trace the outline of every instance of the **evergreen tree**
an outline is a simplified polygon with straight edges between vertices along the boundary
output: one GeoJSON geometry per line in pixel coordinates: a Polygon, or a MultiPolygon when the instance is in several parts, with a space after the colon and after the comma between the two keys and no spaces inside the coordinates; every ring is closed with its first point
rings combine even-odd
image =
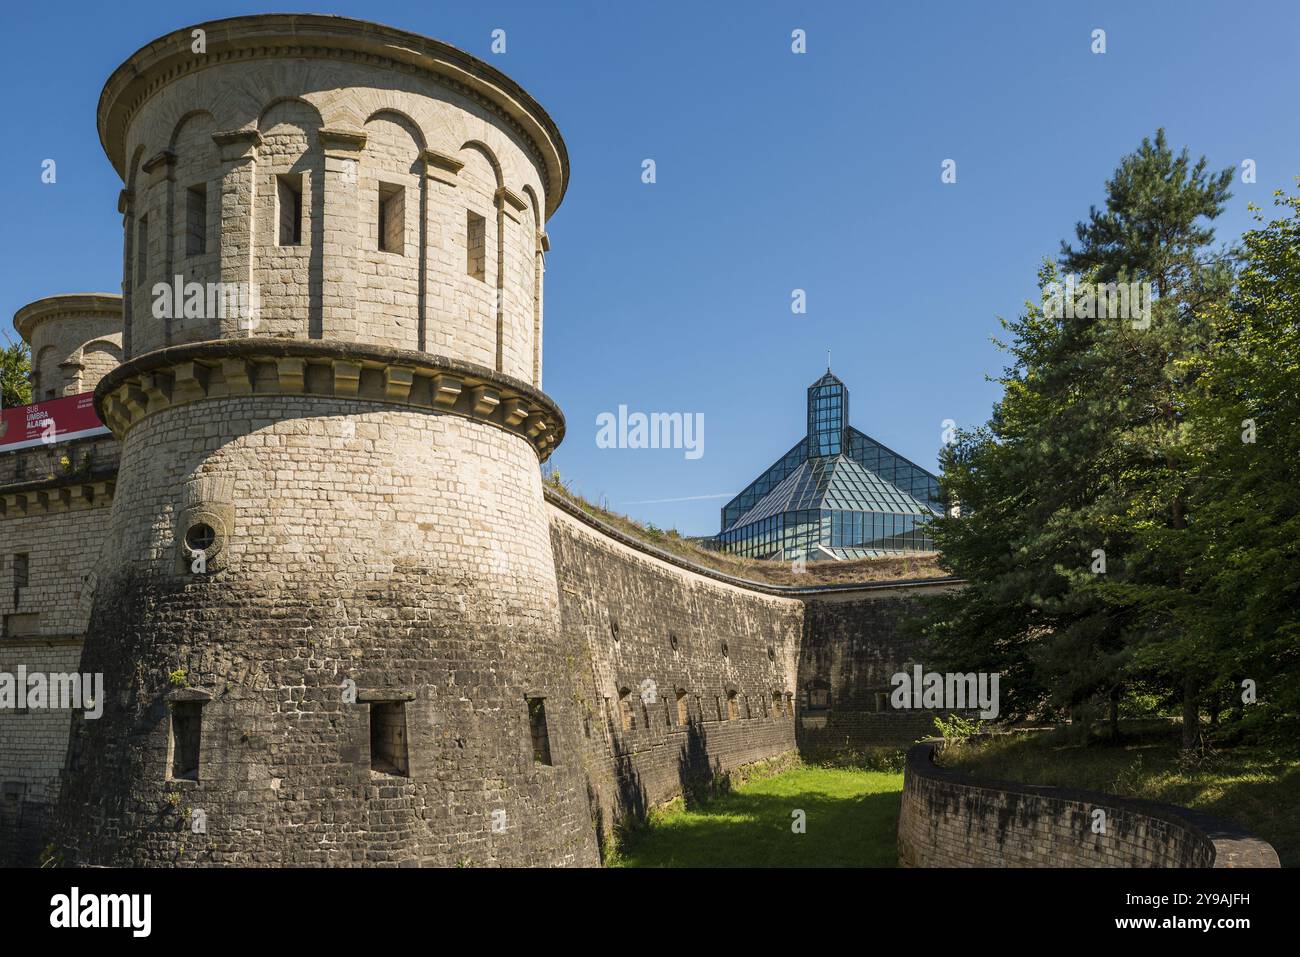
{"type": "Polygon", "coordinates": [[[7,408],[31,403],[30,362],[30,349],[24,341],[17,340],[6,345],[0,353],[0,406],[7,408]]]}
{"type": "Polygon", "coordinates": [[[1060,269],[1047,263],[1038,276],[1044,289],[1057,291],[1005,326],[1014,363],[1001,376],[1004,394],[986,428],[966,433],[944,454],[945,490],[962,504],[963,517],[936,522],[936,541],[952,570],[972,584],[941,599],[926,628],[953,666],[999,666],[1016,716],[1038,708],[1057,715],[1100,696],[1109,701],[1113,731],[1125,679],[1154,680],[1190,703],[1184,744],[1193,747],[1200,728],[1196,707],[1206,675],[1201,649],[1180,647],[1176,595],[1186,576],[1180,536],[1187,528],[1187,472],[1183,415],[1193,358],[1206,343],[1204,310],[1225,296],[1231,279],[1228,256],[1208,250],[1214,234],[1208,225],[1227,201],[1231,170],[1209,175],[1204,158],[1192,165],[1185,150],[1175,156],[1161,131],[1124,159],[1107,185],[1107,206],[1076,227],[1078,247],[1062,243],[1060,269]],[[1120,300],[1117,285],[1099,295],[1092,284],[1150,283],[1156,294],[1148,316],[1132,296],[1120,300]],[[1134,655],[1161,645],[1165,654],[1134,655]]]}

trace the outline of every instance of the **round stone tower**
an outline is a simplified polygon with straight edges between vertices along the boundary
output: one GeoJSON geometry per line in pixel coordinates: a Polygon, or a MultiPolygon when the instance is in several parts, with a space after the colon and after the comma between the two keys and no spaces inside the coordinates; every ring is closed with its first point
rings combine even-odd
{"type": "Polygon", "coordinates": [[[574,688],[586,653],[560,629],[556,580],[539,468],[564,433],[560,409],[540,391],[544,225],[565,192],[568,158],[555,123],[525,91],[493,67],[441,42],[375,24],[321,15],[235,17],[173,32],[141,48],[108,79],[97,113],[102,143],[125,183],[119,205],[124,221],[124,362],[97,386],[96,407],[122,444],[121,467],[81,671],[105,674],[103,717],[74,722],[54,842],[65,863],[333,865],[596,864],[574,688]]]}
{"type": "Polygon", "coordinates": [[[120,363],[122,358],[122,297],[116,294],[86,293],[50,296],[30,303],[18,310],[14,317],[14,327],[31,348],[32,365],[33,403],[92,391],[106,374],[120,363]]]}

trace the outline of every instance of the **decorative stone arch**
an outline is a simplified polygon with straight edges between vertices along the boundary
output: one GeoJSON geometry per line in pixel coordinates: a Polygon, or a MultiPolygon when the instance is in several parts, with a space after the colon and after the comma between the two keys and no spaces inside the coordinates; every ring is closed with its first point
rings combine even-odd
{"type": "MultiPolygon", "coordinates": [[[[128,360],[133,354],[133,322],[136,305],[135,289],[137,282],[141,252],[137,247],[140,240],[137,219],[138,208],[137,195],[139,176],[146,152],[146,145],[138,144],[132,155],[126,171],[125,188],[119,197],[119,212],[124,216],[123,295],[123,357],[128,360]]],[[[148,303],[147,290],[145,296],[146,308],[148,303]]]]}
{"type": "Polygon", "coordinates": [[[362,245],[359,258],[374,264],[374,270],[359,274],[355,294],[359,323],[365,328],[366,338],[399,348],[424,350],[426,341],[428,266],[428,218],[427,139],[419,124],[407,112],[386,106],[372,112],[362,124],[366,143],[359,153],[357,191],[362,245]]]}
{"type": "Polygon", "coordinates": [[[83,345],[77,354],[78,368],[78,392],[92,391],[102,378],[123,362],[122,351],[118,344],[108,339],[99,338],[83,345]]]}
{"type": "Polygon", "coordinates": [[[538,389],[542,388],[543,295],[544,291],[545,254],[549,249],[549,240],[544,228],[544,221],[541,210],[542,206],[532,186],[525,183],[521,191],[528,201],[531,214],[531,225],[534,236],[534,262],[532,302],[533,308],[533,361],[532,384],[538,389]]]}
{"type": "MultiPolygon", "coordinates": [[[[256,283],[261,291],[261,321],[249,334],[303,337],[301,300],[289,290],[307,288],[307,338],[323,339],[322,302],[324,268],[323,259],[326,193],[324,156],[320,134],[325,124],[316,105],[300,96],[281,96],[266,102],[258,117],[253,202],[251,283],[256,283]]],[[[235,178],[247,174],[232,169],[235,178]]],[[[240,248],[237,240],[232,250],[240,248]]]]}

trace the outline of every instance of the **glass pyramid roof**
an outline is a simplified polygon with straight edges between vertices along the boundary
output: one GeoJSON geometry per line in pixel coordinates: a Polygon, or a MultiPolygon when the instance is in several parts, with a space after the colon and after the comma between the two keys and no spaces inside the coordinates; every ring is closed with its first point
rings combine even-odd
{"type": "Polygon", "coordinates": [[[808,459],[801,464],[731,526],[738,528],[783,512],[826,509],[846,511],[876,512],[930,516],[935,513],[932,509],[843,454],[833,456],[808,459]]]}

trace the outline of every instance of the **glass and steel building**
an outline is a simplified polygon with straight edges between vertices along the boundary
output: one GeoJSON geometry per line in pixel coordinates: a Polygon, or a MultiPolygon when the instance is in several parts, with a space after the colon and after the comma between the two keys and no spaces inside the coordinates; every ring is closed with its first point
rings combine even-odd
{"type": "Polygon", "coordinates": [[[902,552],[933,550],[926,524],[943,511],[937,477],[849,425],[849,393],[844,384],[829,371],[809,387],[807,395],[807,435],[723,508],[718,544],[721,550],[751,557],[785,560],[844,560],[902,552]]]}

